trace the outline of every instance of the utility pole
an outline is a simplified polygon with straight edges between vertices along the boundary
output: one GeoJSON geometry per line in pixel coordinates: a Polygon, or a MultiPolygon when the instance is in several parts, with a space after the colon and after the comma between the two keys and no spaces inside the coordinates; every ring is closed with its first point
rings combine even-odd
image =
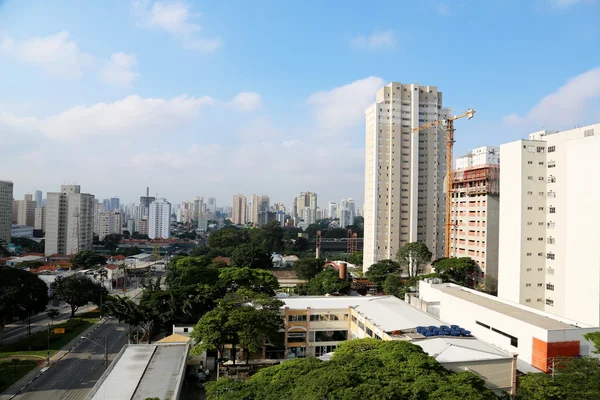
{"type": "Polygon", "coordinates": [[[516,398],[517,384],[517,360],[518,354],[513,352],[512,356],[511,371],[511,385],[510,396],[511,400],[513,400],[516,398]]]}
{"type": "Polygon", "coordinates": [[[49,368],[50,364],[50,324],[47,324],[47,346],[48,344],[47,353],[47,365],[49,368]]]}

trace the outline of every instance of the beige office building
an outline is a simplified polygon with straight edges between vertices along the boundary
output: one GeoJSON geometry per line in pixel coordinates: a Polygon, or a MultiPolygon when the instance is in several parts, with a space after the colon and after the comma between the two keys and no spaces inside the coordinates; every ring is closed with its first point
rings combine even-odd
{"type": "Polygon", "coordinates": [[[46,218],[45,255],[58,254],[74,254],[83,250],[91,250],[93,241],[94,207],[95,201],[93,195],[81,193],[79,185],[61,185],[61,192],[47,193],[46,218]]]}
{"type": "Polygon", "coordinates": [[[252,195],[251,214],[251,222],[256,225],[264,225],[265,221],[259,221],[259,214],[262,212],[268,212],[269,210],[270,201],[269,196],[265,195],[252,195]]]}
{"type": "Polygon", "coordinates": [[[502,145],[500,189],[502,200],[500,204],[498,297],[529,306],[558,316],[593,326],[600,326],[600,260],[596,254],[600,236],[600,183],[600,172],[596,164],[600,150],[600,123],[560,132],[541,131],[530,134],[528,140],[520,140],[502,145]]]}
{"type": "Polygon", "coordinates": [[[497,279],[498,271],[499,191],[500,180],[499,157],[500,152],[498,147],[485,146],[473,150],[467,155],[457,158],[456,162],[457,168],[453,174],[451,206],[451,226],[450,257],[470,257],[480,266],[481,273],[476,279],[483,280],[488,275],[497,279]]]}
{"type": "Polygon", "coordinates": [[[116,234],[122,234],[122,214],[118,211],[103,211],[98,214],[97,219],[97,227],[95,228],[95,232],[98,236],[99,240],[102,241],[107,235],[116,234]]]}
{"type": "Polygon", "coordinates": [[[434,86],[425,86],[393,82],[376,92],[376,101],[366,111],[364,238],[364,250],[363,267],[366,271],[375,262],[385,259],[394,259],[398,249],[408,242],[420,242],[426,244],[436,259],[444,255],[445,215],[445,195],[444,191],[445,167],[445,138],[438,128],[431,128],[411,133],[413,128],[445,118],[448,112],[442,105],[442,93],[434,86]]]}
{"type": "Polygon", "coordinates": [[[5,245],[10,243],[11,237],[11,231],[13,203],[13,182],[0,180],[0,244],[5,245]]]}
{"type": "Polygon", "coordinates": [[[233,196],[233,205],[232,220],[233,224],[238,225],[244,225],[247,221],[247,200],[245,196],[241,194],[233,196]]]}
{"type": "Polygon", "coordinates": [[[297,220],[303,220],[308,225],[316,222],[317,216],[316,218],[318,203],[318,198],[316,193],[312,192],[299,192],[296,198],[296,216],[297,220]]]}
{"type": "Polygon", "coordinates": [[[45,232],[46,228],[46,208],[45,206],[35,207],[34,229],[41,230],[45,232]]]}
{"type": "Polygon", "coordinates": [[[35,210],[37,206],[37,202],[32,200],[32,194],[26,194],[23,200],[15,200],[17,212],[16,223],[18,225],[31,226],[35,226],[35,210]]]}

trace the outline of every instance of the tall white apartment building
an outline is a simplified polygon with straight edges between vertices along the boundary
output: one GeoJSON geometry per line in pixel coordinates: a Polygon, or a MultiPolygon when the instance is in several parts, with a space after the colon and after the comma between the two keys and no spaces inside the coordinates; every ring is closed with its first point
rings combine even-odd
{"type": "Polygon", "coordinates": [[[356,214],[355,200],[351,198],[346,199],[342,199],[340,202],[340,206],[338,210],[340,221],[340,227],[344,228],[347,226],[353,225],[356,214]]]}
{"type": "Polygon", "coordinates": [[[163,198],[159,198],[150,204],[148,223],[148,235],[150,239],[160,238],[165,239],[170,237],[170,226],[171,204],[167,202],[167,200],[163,198]]]}
{"type": "Polygon", "coordinates": [[[450,244],[450,257],[470,257],[478,264],[481,270],[481,275],[477,278],[483,278],[487,275],[497,278],[498,274],[498,245],[499,223],[499,182],[500,176],[499,161],[500,147],[485,146],[473,150],[465,156],[457,158],[456,162],[457,168],[453,174],[451,206],[451,220],[452,224],[450,244]]]}
{"type": "Polygon", "coordinates": [[[0,180],[0,244],[5,245],[9,244],[11,240],[12,209],[13,207],[13,182],[0,180]]]}
{"type": "Polygon", "coordinates": [[[241,225],[245,224],[247,220],[246,215],[247,217],[247,201],[246,196],[240,194],[233,196],[232,219],[233,224],[237,225],[241,225]]]}
{"type": "Polygon", "coordinates": [[[118,211],[104,211],[99,213],[98,218],[98,224],[95,232],[98,236],[99,240],[102,241],[107,235],[116,234],[122,234],[122,214],[118,211]]]}
{"type": "Polygon", "coordinates": [[[425,86],[393,82],[377,91],[376,102],[366,110],[366,117],[364,235],[364,253],[363,264],[365,271],[374,263],[383,259],[393,259],[398,249],[408,242],[425,243],[436,259],[444,255],[445,215],[445,195],[444,190],[445,166],[445,138],[436,127],[414,132],[410,130],[447,117],[448,111],[442,107],[442,93],[434,86],[425,86]]]}
{"type": "Polygon", "coordinates": [[[596,250],[600,241],[600,170],[597,166],[597,160],[600,153],[600,124],[555,133],[543,131],[530,134],[528,140],[521,140],[502,145],[500,190],[502,197],[500,209],[499,264],[498,293],[499,297],[593,326],[600,326],[600,260],[596,250]]]}
{"type": "Polygon", "coordinates": [[[317,202],[317,194],[313,192],[299,192],[296,199],[297,220],[303,220],[309,224],[316,222],[316,213],[318,205],[317,202]]]}
{"type": "Polygon", "coordinates": [[[44,206],[39,206],[41,207],[36,207],[35,212],[34,225],[34,229],[41,230],[45,232],[46,228],[46,207],[44,206]]]}
{"type": "Polygon", "coordinates": [[[208,200],[207,204],[207,208],[208,212],[215,213],[216,213],[216,198],[214,197],[209,197],[208,200]]]}
{"type": "Polygon", "coordinates": [[[259,221],[259,213],[264,212],[268,212],[269,210],[270,201],[269,196],[265,195],[252,195],[251,212],[250,218],[252,223],[258,225],[262,225],[264,221],[259,221]]]}
{"type": "Polygon", "coordinates": [[[92,250],[95,200],[94,195],[81,193],[79,185],[61,185],[61,192],[47,193],[46,218],[45,255],[58,254],[75,254],[81,250],[92,250]]]}
{"type": "Polygon", "coordinates": [[[338,213],[338,207],[337,203],[333,202],[330,201],[328,204],[328,216],[330,219],[334,219],[338,217],[337,215],[338,213]]]}

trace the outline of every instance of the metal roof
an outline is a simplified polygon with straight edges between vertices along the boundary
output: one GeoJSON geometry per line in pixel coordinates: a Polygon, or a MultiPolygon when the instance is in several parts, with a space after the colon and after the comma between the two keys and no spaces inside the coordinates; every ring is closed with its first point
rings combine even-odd
{"type": "Polygon", "coordinates": [[[492,360],[507,359],[513,358],[510,354],[479,340],[475,338],[453,338],[439,337],[424,340],[414,341],[413,343],[419,346],[427,353],[441,363],[480,361],[492,360]]]}

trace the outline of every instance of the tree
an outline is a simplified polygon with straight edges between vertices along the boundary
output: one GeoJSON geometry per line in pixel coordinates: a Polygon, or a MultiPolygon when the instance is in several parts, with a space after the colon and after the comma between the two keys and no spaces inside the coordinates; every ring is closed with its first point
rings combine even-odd
{"type": "Polygon", "coordinates": [[[389,275],[399,272],[400,266],[397,262],[387,259],[389,260],[382,260],[375,264],[371,265],[371,267],[367,270],[366,275],[367,278],[370,282],[377,283],[380,288],[383,283],[389,275]]]}
{"type": "Polygon", "coordinates": [[[146,234],[141,234],[138,232],[133,232],[133,233],[131,236],[132,239],[139,240],[149,240],[149,236],[146,234]]]}
{"type": "Polygon", "coordinates": [[[417,276],[419,274],[423,272],[423,265],[427,263],[431,260],[432,254],[424,243],[412,242],[406,244],[399,249],[396,256],[398,262],[409,277],[417,276]]]}
{"type": "Polygon", "coordinates": [[[100,255],[88,250],[83,250],[71,256],[70,261],[73,267],[74,268],[89,269],[93,268],[97,266],[106,264],[106,259],[104,256],[100,255]]]}
{"type": "Polygon", "coordinates": [[[362,266],[363,262],[363,253],[362,251],[360,252],[355,252],[350,255],[348,259],[348,262],[357,266],[362,266]]]}
{"type": "Polygon", "coordinates": [[[197,344],[194,350],[195,354],[208,350],[217,350],[220,358],[222,358],[225,345],[228,344],[232,346],[232,358],[235,365],[236,347],[241,346],[247,353],[256,351],[269,342],[275,341],[279,330],[283,328],[283,322],[280,315],[280,309],[284,303],[277,299],[264,294],[257,293],[247,290],[241,290],[234,293],[229,293],[222,299],[218,301],[218,306],[205,314],[197,323],[191,335],[197,344]]]}
{"type": "Polygon", "coordinates": [[[224,268],[220,270],[219,279],[221,288],[222,286],[227,292],[234,292],[244,288],[258,293],[262,293],[273,296],[276,290],[280,287],[277,278],[268,271],[260,269],[254,269],[246,267],[242,268],[224,268]]]}
{"type": "Polygon", "coordinates": [[[53,325],[54,320],[60,315],[60,313],[58,309],[47,309],[46,311],[46,315],[51,319],[53,325]]]}
{"type": "Polygon", "coordinates": [[[102,305],[102,301],[107,298],[108,290],[100,284],[94,282],[86,276],[79,274],[74,274],[67,276],[59,276],[51,285],[54,295],[61,300],[66,302],[71,308],[71,318],[75,317],[75,312],[81,307],[91,302],[97,305],[102,305]]]}
{"type": "Polygon", "coordinates": [[[485,387],[485,382],[472,372],[453,372],[446,369],[433,358],[429,356],[418,346],[406,341],[381,341],[369,338],[352,340],[341,343],[329,361],[322,361],[313,357],[290,360],[278,365],[262,369],[245,381],[237,381],[224,379],[206,384],[207,399],[262,400],[288,399],[292,400],[311,399],[337,399],[352,400],[375,399],[409,399],[430,400],[449,399],[488,400],[497,399],[496,395],[485,387]]]}
{"type": "Polygon", "coordinates": [[[309,281],[307,289],[309,295],[341,294],[347,294],[350,290],[351,284],[347,281],[339,279],[339,273],[335,269],[327,268],[319,273],[309,281]]]}
{"type": "Polygon", "coordinates": [[[112,252],[113,252],[117,249],[123,238],[123,235],[119,234],[109,234],[104,237],[103,243],[105,248],[112,252]]]}
{"type": "Polygon", "coordinates": [[[476,262],[469,257],[461,257],[459,258],[442,258],[434,261],[432,265],[437,273],[445,280],[454,282],[463,285],[473,287],[473,278],[479,268],[476,262]]]}
{"type": "Polygon", "coordinates": [[[48,299],[48,290],[47,286],[39,277],[24,270],[8,267],[0,267],[0,343],[5,325],[14,319],[18,319],[22,320],[45,310],[48,299]]]}
{"type": "Polygon", "coordinates": [[[598,332],[592,332],[584,334],[583,336],[586,340],[590,341],[594,344],[595,348],[596,349],[592,351],[596,354],[600,354],[600,331],[596,331],[598,332]]]}
{"type": "Polygon", "coordinates": [[[208,237],[208,244],[213,249],[219,249],[225,252],[229,256],[232,254],[235,248],[243,244],[248,244],[250,241],[247,229],[239,229],[233,226],[228,226],[211,233],[208,237]]]}
{"type": "Polygon", "coordinates": [[[308,258],[298,259],[295,263],[294,261],[293,269],[296,274],[298,279],[309,280],[316,276],[320,272],[323,270],[324,261],[321,259],[308,258]]]}
{"type": "Polygon", "coordinates": [[[541,373],[536,373],[532,374],[528,374],[520,378],[518,397],[521,400],[561,400],[565,399],[565,394],[561,388],[556,383],[551,376],[541,373]]]}
{"type": "Polygon", "coordinates": [[[399,276],[395,275],[388,275],[384,281],[382,285],[383,291],[386,295],[392,295],[403,299],[407,288],[404,282],[399,276]]]}
{"type": "Polygon", "coordinates": [[[284,234],[283,230],[278,221],[272,221],[258,228],[256,236],[256,244],[265,249],[268,254],[275,252],[279,253],[283,250],[284,244],[283,240],[284,234]]]}
{"type": "Polygon", "coordinates": [[[258,268],[263,269],[272,267],[272,262],[271,255],[266,252],[263,248],[248,244],[241,244],[233,252],[231,256],[231,265],[235,267],[241,267],[258,268]]]}
{"type": "Polygon", "coordinates": [[[488,274],[485,278],[483,285],[483,291],[494,296],[497,296],[498,288],[498,281],[496,277],[488,274]]]}

